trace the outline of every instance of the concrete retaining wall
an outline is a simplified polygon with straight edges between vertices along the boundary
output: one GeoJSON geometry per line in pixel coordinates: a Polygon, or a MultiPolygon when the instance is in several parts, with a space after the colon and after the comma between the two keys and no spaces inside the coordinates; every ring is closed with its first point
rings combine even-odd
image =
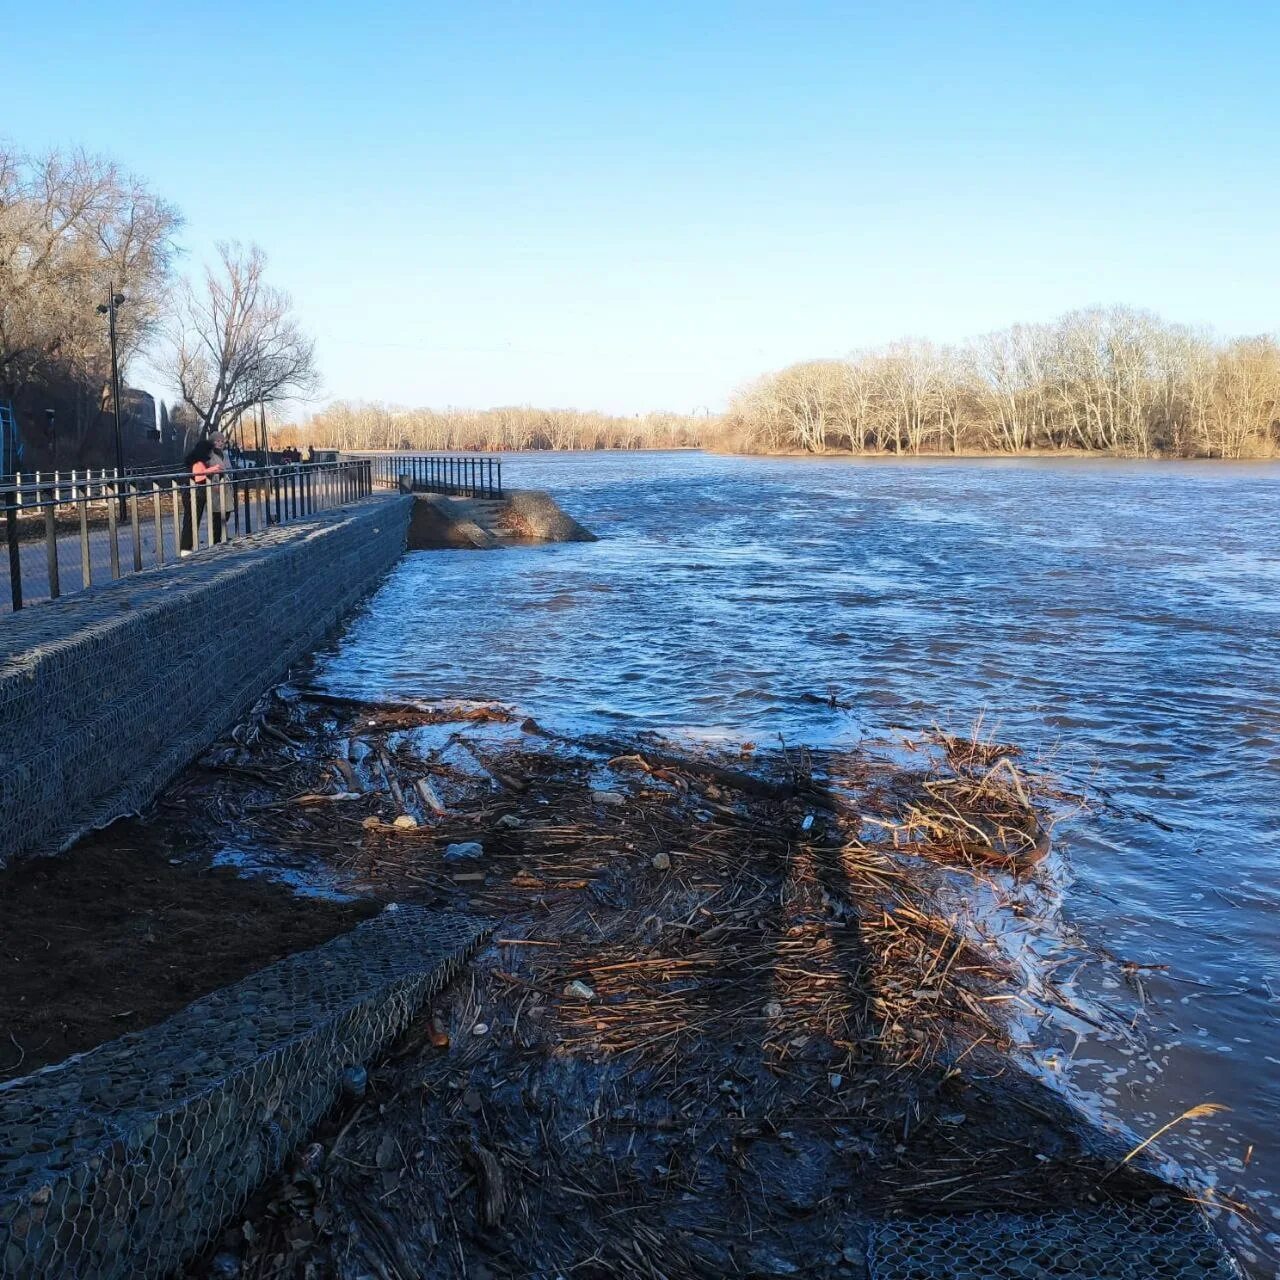
{"type": "Polygon", "coordinates": [[[412,498],[388,494],[198,555],[176,566],[145,571],[99,589],[31,608],[0,622],[0,867],[17,854],[60,851],[86,832],[143,807],[175,773],[235,722],[375,586],[405,548],[412,498]]]}

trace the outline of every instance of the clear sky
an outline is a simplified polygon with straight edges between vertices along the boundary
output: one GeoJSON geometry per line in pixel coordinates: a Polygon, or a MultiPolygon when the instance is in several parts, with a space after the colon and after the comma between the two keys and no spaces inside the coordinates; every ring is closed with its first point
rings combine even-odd
{"type": "Polygon", "coordinates": [[[133,168],[184,210],[189,267],[222,236],[260,242],[317,340],[326,396],[460,406],[524,403],[622,410],[719,408],[736,386],[769,368],[912,334],[947,340],[1096,303],[1125,302],[1229,333],[1280,330],[1280,5],[1167,1],[976,3],[537,3],[280,0],[46,2],[11,7],[3,24],[0,134],[21,148],[83,144],[133,168]]]}

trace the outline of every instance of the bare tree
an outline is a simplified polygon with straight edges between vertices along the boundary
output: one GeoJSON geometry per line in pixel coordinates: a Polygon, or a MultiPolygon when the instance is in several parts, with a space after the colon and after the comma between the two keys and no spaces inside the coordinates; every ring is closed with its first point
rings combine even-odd
{"type": "Polygon", "coordinates": [[[265,283],[266,257],[258,247],[223,241],[218,246],[218,265],[206,269],[202,288],[186,282],[180,291],[171,328],[169,348],[161,362],[186,405],[198,416],[202,432],[208,434],[224,428],[255,405],[271,405],[312,394],[318,385],[313,341],[303,333],[293,313],[289,295],[265,283]]]}
{"type": "Polygon", "coordinates": [[[41,388],[40,395],[74,399],[73,429],[77,440],[98,417],[108,370],[106,329],[96,309],[111,289],[125,293],[129,302],[119,313],[117,332],[124,360],[152,337],[166,291],[180,216],[172,206],[153,194],[142,181],[107,160],[78,152],[27,156],[0,149],[0,395],[10,398],[27,389],[41,388]]]}

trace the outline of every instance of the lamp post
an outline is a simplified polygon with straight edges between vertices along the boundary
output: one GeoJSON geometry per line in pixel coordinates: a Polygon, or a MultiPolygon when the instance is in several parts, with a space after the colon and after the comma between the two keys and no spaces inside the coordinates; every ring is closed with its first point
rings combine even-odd
{"type": "Polygon", "coordinates": [[[108,316],[112,379],[117,485],[121,519],[126,518],[127,504],[119,485],[124,476],[125,469],[120,414],[120,387],[117,350],[116,317],[117,308],[126,301],[125,294],[114,292],[114,283],[109,281],[109,291],[107,303],[97,305],[97,312],[108,316]]]}

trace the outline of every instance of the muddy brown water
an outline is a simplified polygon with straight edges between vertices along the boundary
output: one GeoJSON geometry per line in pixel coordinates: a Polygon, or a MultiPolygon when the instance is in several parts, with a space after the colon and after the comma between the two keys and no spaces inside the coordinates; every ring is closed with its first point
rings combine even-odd
{"type": "Polygon", "coordinates": [[[1080,1016],[1025,1011],[1025,1059],[1107,1122],[1143,1136],[1198,1102],[1217,1101],[1232,1111],[1175,1128],[1161,1144],[1170,1172],[1247,1205],[1253,1220],[1222,1223],[1260,1278],[1280,1268],[1280,945],[1277,941],[1280,738],[1280,465],[1118,463],[1090,461],[840,461],[756,460],[684,454],[526,456],[511,460],[511,481],[550,490],[604,542],[491,552],[410,553],[313,677],[330,692],[359,697],[501,698],[566,731],[655,728],[680,738],[847,743],[937,723],[964,731],[981,715],[986,729],[1051,758],[1058,772],[1093,796],[1089,810],[1065,816],[1034,888],[1050,921],[1005,940],[1054,981],[1080,1016]],[[852,711],[822,703],[832,693],[852,711]]]}

